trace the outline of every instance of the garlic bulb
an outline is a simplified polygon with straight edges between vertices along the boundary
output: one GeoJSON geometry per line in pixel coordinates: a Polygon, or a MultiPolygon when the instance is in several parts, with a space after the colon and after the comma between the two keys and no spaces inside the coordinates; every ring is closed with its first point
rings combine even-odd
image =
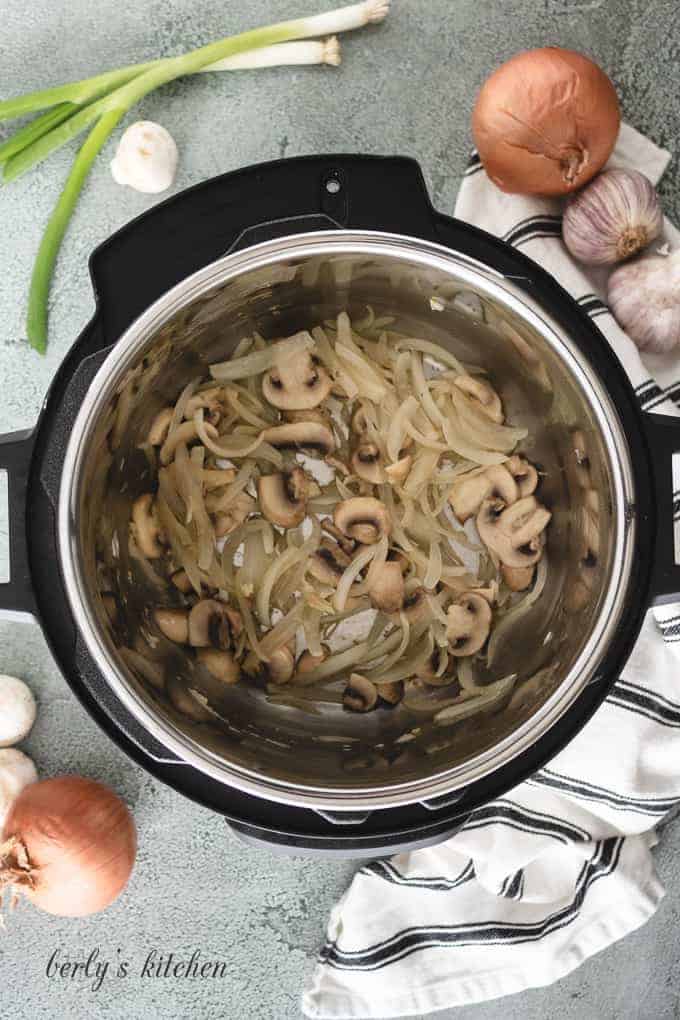
{"type": "Polygon", "coordinates": [[[36,703],[30,690],[22,680],[10,676],[0,675],[0,748],[10,746],[22,740],[30,730],[36,717],[36,703]]]}
{"type": "Polygon", "coordinates": [[[608,301],[616,319],[640,349],[656,352],[666,352],[680,344],[680,250],[666,256],[646,256],[621,266],[611,274],[608,286],[608,301]]]}
{"type": "Polygon", "coordinates": [[[29,784],[36,781],[38,777],[34,763],[27,755],[15,748],[2,748],[0,752],[0,834],[2,831],[5,820],[12,804],[21,791],[29,784]]]}
{"type": "Polygon", "coordinates": [[[659,235],[663,226],[663,215],[658,197],[652,183],[642,173],[620,169],[611,169],[603,172],[568,203],[563,218],[563,240],[570,253],[581,262],[588,264],[613,264],[637,254],[659,235]]]}
{"type": "Polygon", "coordinates": [[[128,186],[140,192],[153,194],[162,192],[170,188],[174,181],[178,159],[178,151],[174,140],[167,130],[160,125],[150,121],[139,121],[130,126],[121,137],[115,157],[111,164],[111,171],[115,181],[124,186],[128,186]]]}

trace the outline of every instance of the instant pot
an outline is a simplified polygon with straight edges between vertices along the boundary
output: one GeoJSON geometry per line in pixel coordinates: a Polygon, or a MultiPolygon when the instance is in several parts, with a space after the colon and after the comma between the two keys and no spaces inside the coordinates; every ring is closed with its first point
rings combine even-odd
{"type": "MultiPolygon", "coordinates": [[[[382,855],[434,843],[452,835],[473,811],[535,772],[577,733],[604,698],[626,662],[650,603],[673,600],[680,588],[672,535],[672,456],[680,446],[680,420],[642,413],[622,367],[593,323],[554,279],[510,245],[432,209],[418,164],[403,158],[328,156],[283,160],[228,174],[177,195],[132,222],[97,249],[90,261],[97,310],[61,366],[34,430],[0,439],[0,465],[9,475],[10,581],[0,587],[3,614],[38,620],[69,686],[100,726],[140,765],[176,790],[218,812],[244,840],[302,852],[350,857],[382,855]],[[520,677],[510,702],[499,710],[447,728],[423,717],[416,726],[403,707],[356,716],[339,709],[312,715],[267,701],[262,691],[238,683],[225,694],[221,725],[184,719],[163,694],[129,668],[97,583],[95,527],[107,499],[116,498],[124,508],[145,488],[139,444],[155,414],[253,329],[272,340],[323,321],[344,309],[359,316],[367,307],[395,317],[395,327],[438,343],[489,372],[511,421],[529,429],[522,452],[540,466],[542,499],[553,513],[548,539],[548,584],[501,649],[502,669],[520,677]],[[113,464],[108,438],[122,399],[129,403],[113,464]]],[[[142,617],[155,596],[140,580],[131,603],[142,617]]]]}

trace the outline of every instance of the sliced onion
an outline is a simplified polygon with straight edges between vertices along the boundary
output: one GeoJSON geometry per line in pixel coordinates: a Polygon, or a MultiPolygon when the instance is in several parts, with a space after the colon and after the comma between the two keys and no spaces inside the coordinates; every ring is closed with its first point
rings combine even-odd
{"type": "Polygon", "coordinates": [[[460,703],[452,705],[442,709],[434,715],[433,720],[437,725],[449,725],[459,722],[480,712],[492,708],[510,693],[517,680],[517,675],[513,674],[483,688],[483,692],[460,703]]]}
{"type": "Polygon", "coordinates": [[[402,403],[393,418],[388,431],[386,445],[388,457],[392,463],[398,460],[403,445],[406,433],[406,426],[410,415],[414,413],[418,406],[418,403],[415,397],[411,395],[402,403]]]}
{"type": "Polygon", "coordinates": [[[385,658],[380,667],[380,672],[378,675],[374,674],[371,678],[374,682],[379,683],[384,682],[379,678],[385,674],[402,659],[408,648],[411,636],[411,630],[408,618],[405,613],[401,612],[399,614],[401,633],[401,639],[399,645],[385,658]]]}
{"type": "Polygon", "coordinates": [[[429,386],[424,374],[422,363],[422,359],[415,351],[411,351],[410,360],[411,373],[416,393],[421,403],[424,412],[435,427],[440,427],[443,423],[443,415],[435,403],[429,388],[429,386]]]}
{"type": "Polygon", "coordinates": [[[352,585],[360,573],[375,556],[377,549],[377,545],[370,545],[355,556],[351,562],[344,571],[338,583],[334,600],[334,605],[337,612],[343,612],[352,585]]]}
{"type": "Polygon", "coordinates": [[[478,446],[463,439],[460,433],[460,421],[452,407],[451,416],[445,419],[443,426],[444,435],[449,448],[463,457],[477,464],[490,465],[503,463],[507,458],[506,454],[498,453],[485,450],[478,446]]]}
{"type": "Polygon", "coordinates": [[[412,650],[410,655],[402,659],[397,665],[393,665],[388,669],[369,673],[371,681],[377,685],[405,680],[415,675],[418,669],[424,665],[432,655],[434,650],[434,641],[432,633],[429,629],[412,650]]]}
{"type": "Polygon", "coordinates": [[[462,391],[454,385],[449,392],[449,397],[457,412],[459,430],[463,439],[490,450],[509,453],[513,450],[516,444],[527,436],[527,429],[513,427],[495,423],[475,407],[473,401],[462,391]]]}
{"type": "Polygon", "coordinates": [[[371,648],[368,641],[363,641],[331,656],[313,670],[299,676],[294,681],[297,686],[310,686],[324,679],[341,673],[350,671],[355,665],[365,662],[370,653],[375,659],[380,655],[388,654],[400,643],[401,637],[400,631],[396,631],[371,648]]]}
{"type": "Polygon", "coordinates": [[[299,548],[289,548],[270,564],[264,575],[256,596],[256,605],[258,616],[264,626],[270,626],[270,599],[272,590],[275,584],[285,571],[294,566],[296,562],[304,562],[318,547],[321,534],[318,519],[314,518],[312,522],[312,533],[302,544],[299,548]]]}
{"type": "Polygon", "coordinates": [[[220,381],[236,380],[258,375],[272,368],[276,360],[283,357],[289,357],[305,350],[311,350],[314,346],[314,340],[308,332],[300,332],[293,337],[270,344],[263,349],[242,357],[215,364],[209,366],[210,373],[213,378],[220,381]]]}
{"type": "Polygon", "coordinates": [[[212,494],[208,503],[213,513],[222,512],[233,503],[236,498],[246,489],[252,478],[256,467],[255,461],[251,459],[246,459],[239,469],[233,481],[226,486],[220,495],[212,494]]]}
{"type": "Polygon", "coordinates": [[[389,547],[389,540],[387,535],[383,535],[378,542],[373,546],[374,554],[370,561],[366,577],[364,581],[354,585],[352,592],[353,595],[363,595],[369,593],[374,584],[386,561],[389,547]]]}
{"type": "Polygon", "coordinates": [[[325,332],[321,327],[317,327],[311,331],[316,344],[316,352],[336,383],[340,385],[349,399],[355,399],[359,394],[358,387],[344,369],[339,359],[335,353],[325,332]]]}
{"type": "Polygon", "coordinates": [[[456,357],[439,345],[425,340],[414,338],[400,338],[395,344],[396,350],[414,350],[424,354],[430,355],[435,361],[452,369],[457,374],[466,374],[462,365],[456,357]]]}
{"type": "Polygon", "coordinates": [[[430,542],[429,558],[426,572],[423,579],[423,585],[426,589],[430,590],[434,589],[441,579],[442,573],[442,561],[441,550],[439,541],[433,538],[430,542]]]}

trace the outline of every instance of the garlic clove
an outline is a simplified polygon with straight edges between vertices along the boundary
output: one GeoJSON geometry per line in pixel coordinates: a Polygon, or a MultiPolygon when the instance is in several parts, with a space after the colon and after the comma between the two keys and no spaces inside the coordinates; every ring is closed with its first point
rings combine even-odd
{"type": "Polygon", "coordinates": [[[33,696],[27,685],[21,680],[10,676],[0,675],[0,748],[7,747],[19,742],[28,734],[35,720],[36,714],[36,704],[33,696]]]}
{"type": "Polygon", "coordinates": [[[3,826],[12,804],[21,791],[28,785],[39,778],[33,761],[21,751],[15,748],[1,748],[0,753],[0,833],[2,833],[3,826]]]}
{"type": "Polygon", "coordinates": [[[610,276],[608,287],[608,301],[616,320],[641,350],[659,353],[667,352],[680,344],[680,250],[666,256],[646,256],[618,267],[610,276]]]}
{"type": "Polygon", "coordinates": [[[661,233],[663,226],[663,215],[659,199],[652,183],[640,172],[613,168],[600,174],[568,203],[563,218],[563,240],[570,253],[582,263],[596,265],[613,264],[636,255],[661,233]]]}
{"type": "Polygon", "coordinates": [[[178,152],[176,144],[169,132],[160,125],[150,121],[139,121],[130,126],[121,137],[116,154],[111,164],[111,170],[114,180],[123,186],[128,186],[143,193],[156,194],[164,191],[171,187],[174,181],[178,160],[178,152]]]}

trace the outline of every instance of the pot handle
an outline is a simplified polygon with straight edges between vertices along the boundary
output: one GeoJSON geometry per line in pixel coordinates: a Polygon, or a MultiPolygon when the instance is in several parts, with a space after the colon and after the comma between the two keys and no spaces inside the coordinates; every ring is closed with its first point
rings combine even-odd
{"type": "Polygon", "coordinates": [[[655,528],[656,536],[653,573],[651,585],[651,604],[658,605],[680,601],[680,539],[676,544],[674,500],[680,496],[680,418],[654,413],[647,413],[642,416],[651,458],[656,509],[656,521],[641,523],[655,528]]]}
{"type": "Polygon", "coordinates": [[[5,473],[7,478],[8,549],[9,557],[9,580],[0,583],[0,617],[20,622],[31,622],[37,617],[37,609],[30,576],[27,535],[30,513],[26,500],[29,473],[34,441],[33,430],[24,430],[0,436],[0,471],[5,473]]]}

